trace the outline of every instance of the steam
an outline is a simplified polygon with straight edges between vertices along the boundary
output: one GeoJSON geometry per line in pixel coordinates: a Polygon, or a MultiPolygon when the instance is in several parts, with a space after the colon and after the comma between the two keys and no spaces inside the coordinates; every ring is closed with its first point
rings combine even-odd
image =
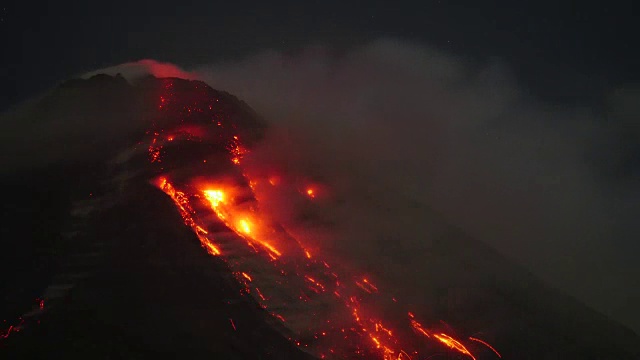
{"type": "Polygon", "coordinates": [[[122,64],[102,69],[97,70],[81,75],[82,78],[88,78],[100,74],[107,74],[113,76],[120,74],[131,82],[150,74],[157,77],[176,77],[186,79],[195,79],[192,74],[173,64],[160,62],[148,59],[122,64]]]}

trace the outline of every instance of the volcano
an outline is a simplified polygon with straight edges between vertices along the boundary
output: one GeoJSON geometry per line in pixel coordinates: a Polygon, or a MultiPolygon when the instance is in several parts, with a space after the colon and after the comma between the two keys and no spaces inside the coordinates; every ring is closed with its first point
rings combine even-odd
{"type": "Polygon", "coordinates": [[[13,111],[6,120],[20,122],[3,140],[3,154],[13,154],[3,160],[4,213],[3,242],[3,301],[0,351],[10,358],[85,356],[96,358],[216,357],[234,359],[419,359],[436,358],[483,359],[640,359],[638,335],[547,285],[492,249],[442,220],[425,204],[407,203],[414,216],[438,230],[439,236],[421,258],[430,266],[426,272],[410,270],[403,276],[414,281],[428,281],[442,293],[434,304],[403,300],[403,287],[385,278],[383,263],[377,271],[363,270],[289,229],[272,212],[264,198],[276,196],[279,203],[303,204],[307,208],[327,206],[331,185],[293,176],[282,169],[275,172],[256,171],[245,163],[269,130],[268,123],[239,98],[198,81],[148,76],[131,83],[119,76],[100,75],[65,82],[48,94],[13,111]],[[33,145],[16,144],[15,138],[33,139],[33,145]]]}

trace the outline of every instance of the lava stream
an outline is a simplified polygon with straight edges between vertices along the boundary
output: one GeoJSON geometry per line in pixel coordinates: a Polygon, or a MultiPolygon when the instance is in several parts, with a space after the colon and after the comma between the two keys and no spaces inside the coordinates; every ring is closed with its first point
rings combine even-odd
{"type": "MultiPolygon", "coordinates": [[[[186,224],[193,230],[209,253],[225,258],[224,247],[231,248],[229,241],[216,242],[216,234],[212,234],[206,229],[213,224],[200,220],[206,217],[203,204],[216,215],[218,221],[224,224],[236,235],[232,242],[244,241],[247,252],[244,256],[226,260],[231,269],[238,275],[237,279],[244,287],[244,293],[251,296],[281,322],[287,323],[287,319],[314,318],[287,327],[297,335],[291,338],[305,350],[324,358],[342,358],[346,356],[368,357],[375,353],[382,359],[409,359],[419,354],[417,348],[425,348],[419,345],[410,349],[415,340],[397,337],[394,330],[382,320],[371,315],[372,310],[363,305],[367,297],[379,296],[379,288],[366,278],[342,281],[329,265],[317,257],[311,258],[306,250],[294,248],[299,244],[285,234],[280,234],[269,226],[270,222],[257,211],[238,210],[234,205],[233,193],[239,191],[230,187],[204,188],[198,191],[196,186],[187,186],[180,190],[165,177],[161,177],[154,183],[174,201],[186,224]],[[351,319],[345,323],[323,324],[321,314],[315,312],[319,304],[328,304],[332,311],[348,313],[351,319]],[[310,291],[298,294],[300,287],[310,291]],[[333,339],[327,344],[321,339],[333,339]],[[280,251],[276,244],[283,246],[280,251]],[[270,235],[271,240],[263,240],[270,235]]],[[[474,360],[474,355],[458,340],[448,334],[428,330],[410,314],[405,323],[415,335],[423,336],[427,341],[435,341],[474,360]]]]}

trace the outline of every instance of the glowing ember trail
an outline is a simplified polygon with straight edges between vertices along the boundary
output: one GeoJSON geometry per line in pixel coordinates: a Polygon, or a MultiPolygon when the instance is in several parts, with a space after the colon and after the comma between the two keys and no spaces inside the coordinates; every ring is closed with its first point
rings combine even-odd
{"type": "Polygon", "coordinates": [[[495,353],[498,358],[502,358],[502,355],[492,346],[488,343],[480,339],[473,337],[469,337],[469,341],[470,340],[483,344],[483,345],[488,348],[495,353]]]}
{"type": "Polygon", "coordinates": [[[426,337],[430,338],[431,336],[422,326],[422,325],[415,320],[411,318],[410,323],[411,325],[416,332],[426,337]]]}
{"type": "MultiPolygon", "coordinates": [[[[229,132],[237,128],[225,118],[215,114],[216,102],[202,98],[201,103],[187,101],[184,105],[174,91],[172,80],[166,79],[158,110],[187,118],[212,111],[211,118],[204,118],[213,135],[191,130],[185,135],[171,129],[153,129],[148,161],[159,170],[152,183],[172,199],[184,222],[195,234],[206,251],[225,262],[244,296],[252,297],[275,320],[286,328],[289,339],[300,348],[322,359],[350,359],[417,360],[441,350],[454,352],[472,360],[476,359],[463,343],[449,334],[423,326],[412,312],[407,313],[393,294],[386,294],[367,276],[345,276],[340,267],[335,268],[322,259],[322,253],[314,251],[314,257],[307,249],[303,239],[295,239],[265,213],[255,195],[255,190],[261,184],[280,185],[280,177],[251,178],[242,171],[242,160],[249,150],[241,143],[242,134],[229,132]],[[181,145],[210,146],[203,138],[215,139],[215,147],[225,149],[224,155],[203,160],[201,153],[189,164],[188,171],[180,170],[175,174],[165,169],[174,148],[181,145]],[[392,306],[381,311],[377,304],[390,299],[392,306]],[[171,139],[169,145],[160,139],[171,139]],[[170,131],[171,137],[165,136],[170,131]]],[[[317,197],[316,191],[312,188],[297,192],[297,196],[317,197]]],[[[490,345],[478,339],[468,338],[488,347],[500,356],[490,345]]],[[[181,158],[177,161],[182,170],[187,159],[181,158]]],[[[236,323],[229,319],[234,331],[236,323]]],[[[178,126],[185,128],[181,119],[178,126]]]]}
{"type": "Polygon", "coordinates": [[[461,344],[461,343],[450,336],[446,334],[442,333],[438,334],[434,334],[434,337],[444,344],[452,349],[456,350],[461,353],[467,355],[471,358],[475,360],[475,357],[467,350],[465,346],[461,344]]]}

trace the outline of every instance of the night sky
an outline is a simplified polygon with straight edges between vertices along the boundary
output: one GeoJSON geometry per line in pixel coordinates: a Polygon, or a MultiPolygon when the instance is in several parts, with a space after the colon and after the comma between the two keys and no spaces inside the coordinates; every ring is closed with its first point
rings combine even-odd
{"type": "MultiPolygon", "coordinates": [[[[640,127],[636,118],[640,59],[636,30],[637,5],[630,1],[414,1],[399,5],[391,2],[299,1],[287,3],[225,1],[145,2],[47,2],[10,0],[0,6],[0,92],[1,113],[71,77],[118,64],[147,58],[176,64],[186,69],[206,69],[212,64],[232,64],[229,77],[215,65],[205,80],[214,80],[258,110],[264,110],[256,99],[281,100],[272,96],[269,85],[271,72],[239,61],[270,50],[295,55],[315,44],[346,52],[365,46],[363,61],[376,70],[379,55],[423,45],[457,59],[481,68],[496,63],[516,81],[520,103],[503,105],[501,97],[496,102],[510,120],[524,114],[522,122],[495,129],[496,141],[488,135],[475,145],[459,141],[461,158],[485,150],[488,167],[474,159],[460,163],[492,173],[492,163],[505,164],[504,179],[520,176],[524,185],[518,191],[533,198],[544,198],[540,219],[555,221],[567,234],[578,228],[586,234],[606,232],[597,242],[612,252],[608,265],[582,263],[583,268],[600,270],[602,287],[614,279],[610,292],[617,294],[616,320],[623,321],[629,308],[636,310],[628,324],[640,330],[640,313],[631,296],[640,296],[640,286],[632,288],[627,284],[640,284],[636,257],[638,226],[631,212],[638,209],[640,194],[640,127]],[[580,217],[564,229],[562,209],[546,205],[569,192],[576,195],[566,212],[593,208],[594,217],[620,231],[613,235],[580,217]],[[545,189],[529,194],[528,181],[541,173],[560,174],[565,170],[573,176],[556,188],[557,194],[545,189]],[[578,135],[582,124],[571,116],[583,108],[596,123],[597,135],[578,135]],[[591,197],[579,185],[585,185],[584,189],[595,189],[609,209],[583,199],[591,197]],[[521,157],[513,156],[514,144],[523,139],[530,141],[531,149],[522,150],[521,157]],[[262,89],[249,79],[241,84],[244,74],[261,77],[262,89]],[[611,98],[624,100],[619,112],[612,112],[611,98]],[[381,38],[407,42],[399,45],[392,41],[374,43],[381,38]],[[622,96],[612,97],[619,88],[627,91],[622,96]],[[511,142],[498,137],[516,134],[511,142]],[[626,288],[635,295],[627,296],[619,290],[626,288]],[[542,120],[527,128],[529,119],[542,120]],[[619,269],[607,274],[607,267],[619,269]]],[[[509,88],[494,89],[469,80],[466,92],[443,92],[448,101],[433,107],[441,113],[459,115],[456,110],[477,105],[482,111],[486,92],[509,98],[509,88]],[[457,100],[458,94],[469,97],[457,100]]],[[[283,82],[278,85],[323,111],[333,104],[316,93],[344,91],[348,99],[360,99],[357,89],[341,89],[319,75],[317,84],[283,82]]],[[[400,109],[415,99],[408,89],[386,87],[395,83],[395,75],[384,70],[363,76],[382,79],[371,92],[398,102],[400,109]]],[[[602,293],[590,284],[589,274],[577,271],[567,278],[581,279],[583,292],[602,293]]],[[[408,76],[398,83],[428,87],[449,84],[449,79],[420,83],[408,76]]],[[[475,210],[491,220],[500,212],[484,212],[485,200],[480,196],[475,210]]],[[[347,61],[343,67],[346,80],[361,69],[347,61]]],[[[462,205],[443,199],[456,215],[468,199],[460,196],[462,205]]],[[[575,248],[582,252],[581,244],[566,243],[567,265],[575,248]]],[[[462,172],[450,176],[466,186],[467,173],[462,172]]],[[[313,63],[303,56],[297,58],[300,70],[313,63]]],[[[496,182],[496,192],[507,199],[511,196],[496,182]]],[[[595,247],[584,251],[598,258],[602,248],[595,247]]],[[[541,261],[538,270],[548,270],[547,279],[554,277],[541,261]]],[[[273,79],[289,79],[288,74],[275,74],[273,79]]],[[[430,114],[417,106],[413,114],[430,114]]],[[[492,118],[482,120],[484,125],[494,125],[492,118]]],[[[351,114],[338,109],[329,115],[351,114]]],[[[416,135],[415,144],[428,142],[416,135]]],[[[604,304],[609,295],[597,294],[604,304]]],[[[528,250],[521,248],[522,257],[528,256],[528,250]]],[[[418,156],[413,165],[423,166],[418,156]]],[[[370,91],[365,80],[361,88],[370,91]]],[[[497,85],[511,84],[498,79],[497,85]]],[[[334,61],[323,57],[319,63],[334,61]]]]}
{"type": "Polygon", "coordinates": [[[9,0],[3,3],[0,24],[2,51],[0,109],[5,109],[76,74],[106,66],[148,57],[185,66],[239,58],[264,49],[293,50],[312,44],[348,46],[385,36],[423,42],[465,57],[477,59],[498,58],[507,63],[534,94],[556,101],[590,101],[613,87],[638,80],[638,53],[635,45],[633,1],[558,2],[554,1],[441,1],[409,2],[401,5],[382,2],[352,3],[341,1],[312,1],[281,3],[264,2],[246,3],[237,1],[147,2],[119,2],[53,1],[49,2],[9,0]]]}

